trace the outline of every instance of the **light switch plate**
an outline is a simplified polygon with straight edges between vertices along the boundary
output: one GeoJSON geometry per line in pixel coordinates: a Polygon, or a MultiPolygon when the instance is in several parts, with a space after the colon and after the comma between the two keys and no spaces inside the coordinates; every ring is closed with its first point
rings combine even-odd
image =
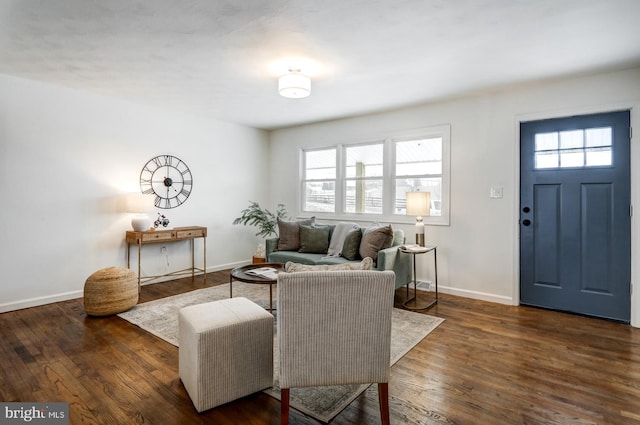
{"type": "Polygon", "coordinates": [[[497,186],[492,186],[490,189],[490,198],[496,199],[503,198],[503,187],[497,186]]]}

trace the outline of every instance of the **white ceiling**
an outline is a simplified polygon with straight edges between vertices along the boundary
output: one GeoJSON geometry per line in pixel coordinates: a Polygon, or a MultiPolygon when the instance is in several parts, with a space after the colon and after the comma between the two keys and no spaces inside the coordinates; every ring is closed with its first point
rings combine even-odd
{"type": "Polygon", "coordinates": [[[0,73],[32,79],[261,128],[270,129],[386,110],[496,88],[502,86],[640,65],[640,0],[152,0],[0,0],[0,73]],[[304,99],[284,99],[277,94],[277,65],[289,57],[307,59],[302,70],[312,76],[312,95],[304,99]]]}

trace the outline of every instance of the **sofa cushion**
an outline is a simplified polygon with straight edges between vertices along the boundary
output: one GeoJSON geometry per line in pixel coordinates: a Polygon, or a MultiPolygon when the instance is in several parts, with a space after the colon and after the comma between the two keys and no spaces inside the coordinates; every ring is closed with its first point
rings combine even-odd
{"type": "Polygon", "coordinates": [[[373,225],[373,226],[366,228],[363,233],[359,249],[359,253],[362,258],[370,257],[373,258],[377,258],[378,251],[392,246],[394,235],[391,225],[383,226],[379,226],[373,225]]]}
{"type": "Polygon", "coordinates": [[[299,225],[312,225],[315,221],[315,216],[309,219],[297,221],[286,221],[278,217],[277,221],[279,232],[279,239],[277,249],[278,251],[297,250],[300,248],[300,238],[299,225]]]}
{"type": "Polygon", "coordinates": [[[327,253],[329,242],[330,228],[327,226],[317,226],[300,225],[300,247],[298,251],[305,253],[327,253]]]}
{"type": "Polygon", "coordinates": [[[373,266],[373,260],[369,257],[368,257],[357,263],[348,263],[328,265],[329,264],[317,265],[302,264],[291,262],[287,262],[284,267],[284,272],[294,272],[326,270],[372,270],[373,266]]]}
{"type": "Polygon", "coordinates": [[[360,258],[359,251],[362,235],[362,231],[360,228],[356,228],[349,231],[346,236],[341,250],[341,255],[345,258],[349,260],[356,260],[360,258]]]}
{"type": "Polygon", "coordinates": [[[403,230],[401,229],[394,229],[393,234],[393,239],[392,246],[399,246],[405,244],[405,235],[403,230]]]}
{"type": "Polygon", "coordinates": [[[297,251],[274,251],[269,254],[269,262],[280,263],[284,264],[289,261],[305,264],[340,264],[354,262],[340,256],[328,256],[325,254],[305,253],[301,253],[297,251]]]}
{"type": "Polygon", "coordinates": [[[274,263],[280,263],[284,264],[288,261],[291,261],[306,264],[315,264],[327,255],[325,254],[303,253],[296,251],[275,251],[269,254],[268,261],[274,263]]]}

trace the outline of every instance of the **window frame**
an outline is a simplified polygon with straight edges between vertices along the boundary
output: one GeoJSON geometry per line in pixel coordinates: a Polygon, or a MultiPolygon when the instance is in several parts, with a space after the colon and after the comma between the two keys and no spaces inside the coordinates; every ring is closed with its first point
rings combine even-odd
{"type": "Polygon", "coordinates": [[[341,206],[340,213],[346,215],[365,216],[380,216],[384,214],[386,186],[386,182],[385,178],[386,172],[386,139],[380,139],[362,143],[346,144],[340,145],[342,162],[338,165],[342,173],[342,178],[340,184],[342,191],[340,201],[341,206]],[[346,212],[347,202],[347,183],[350,182],[359,182],[376,181],[381,181],[383,194],[382,202],[383,214],[365,213],[356,213],[346,212]],[[347,177],[347,149],[368,146],[375,146],[380,144],[382,147],[382,175],[378,176],[360,177],[357,176],[353,177],[347,177]]]}
{"type": "Polygon", "coordinates": [[[327,146],[324,147],[300,150],[299,161],[300,166],[299,169],[299,180],[300,184],[299,191],[299,211],[305,213],[304,208],[303,207],[307,197],[306,192],[306,185],[310,182],[333,182],[334,188],[334,213],[318,212],[311,212],[315,215],[335,214],[337,209],[338,199],[339,193],[341,192],[338,187],[341,176],[341,172],[338,165],[340,162],[340,149],[336,146],[327,146]],[[336,157],[335,172],[335,179],[306,179],[306,152],[313,152],[328,151],[330,150],[335,150],[336,157]]]}
{"type": "Polygon", "coordinates": [[[422,218],[426,225],[450,225],[450,196],[451,128],[449,124],[441,125],[391,133],[382,137],[351,143],[340,143],[323,147],[307,148],[299,148],[299,201],[298,210],[301,216],[315,216],[322,219],[333,220],[366,221],[365,222],[377,221],[404,224],[415,224],[415,217],[395,213],[396,163],[396,143],[422,139],[441,138],[442,142],[441,206],[441,216],[426,216],[422,218]],[[346,178],[346,149],[350,147],[380,144],[381,142],[383,146],[383,173],[382,177],[383,205],[381,214],[363,213],[350,213],[344,212],[345,206],[346,182],[355,180],[351,178],[346,178]],[[305,152],[335,149],[336,155],[335,204],[334,212],[305,211],[304,206],[306,197],[305,192],[306,183],[310,180],[305,180],[306,170],[306,159],[305,152]]]}

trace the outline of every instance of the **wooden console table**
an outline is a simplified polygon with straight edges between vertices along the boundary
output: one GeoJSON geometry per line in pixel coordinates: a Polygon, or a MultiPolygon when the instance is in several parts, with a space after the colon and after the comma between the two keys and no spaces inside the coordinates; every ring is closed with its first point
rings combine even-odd
{"type": "Polygon", "coordinates": [[[127,267],[130,268],[130,249],[132,244],[137,245],[138,255],[138,285],[139,291],[142,281],[146,282],[163,277],[185,275],[190,271],[193,280],[194,279],[196,270],[204,273],[204,279],[206,284],[206,244],[207,228],[199,226],[192,226],[188,227],[178,227],[166,230],[144,231],[126,231],[127,253],[127,267]],[[165,274],[153,276],[141,277],[141,256],[142,246],[148,244],[154,244],[175,242],[189,240],[191,241],[191,268],[176,271],[165,274]],[[197,238],[202,238],[204,250],[203,257],[203,268],[196,268],[195,265],[194,245],[197,238]]]}

